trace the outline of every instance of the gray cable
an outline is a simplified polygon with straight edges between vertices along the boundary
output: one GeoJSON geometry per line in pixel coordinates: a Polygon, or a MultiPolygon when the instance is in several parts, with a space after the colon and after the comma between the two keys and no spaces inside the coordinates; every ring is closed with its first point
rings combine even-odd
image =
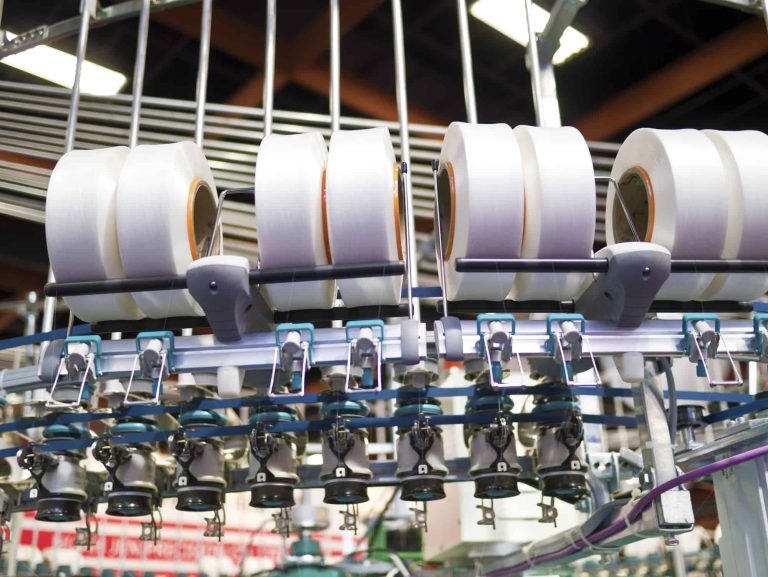
{"type": "Polygon", "coordinates": [[[670,432],[670,437],[674,445],[677,432],[677,396],[676,385],[671,365],[670,359],[666,357],[659,358],[659,363],[665,375],[667,386],[669,399],[668,418],[668,424],[670,432]]]}

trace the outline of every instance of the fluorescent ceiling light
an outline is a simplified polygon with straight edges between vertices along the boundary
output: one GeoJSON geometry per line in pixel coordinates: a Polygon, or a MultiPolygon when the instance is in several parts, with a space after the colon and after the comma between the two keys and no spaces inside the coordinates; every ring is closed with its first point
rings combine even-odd
{"type": "MultiPolygon", "coordinates": [[[[77,58],[73,55],[45,45],[39,45],[19,53],[5,57],[0,62],[51,82],[55,84],[69,88],[73,86],[77,58]]],[[[112,95],[117,94],[127,81],[126,75],[86,60],[83,64],[80,86],[82,93],[96,95],[112,95]]],[[[12,39],[17,36],[7,31],[7,38],[12,39]]]]}
{"type": "MultiPolygon", "coordinates": [[[[525,6],[525,0],[478,0],[470,6],[470,13],[475,17],[524,46],[528,46],[528,31],[525,6]]],[[[590,42],[588,37],[569,25],[561,37],[560,47],[553,57],[554,64],[560,64],[587,48],[590,42]]],[[[538,33],[543,32],[550,15],[548,11],[532,2],[532,15],[534,30],[538,33]]]]}

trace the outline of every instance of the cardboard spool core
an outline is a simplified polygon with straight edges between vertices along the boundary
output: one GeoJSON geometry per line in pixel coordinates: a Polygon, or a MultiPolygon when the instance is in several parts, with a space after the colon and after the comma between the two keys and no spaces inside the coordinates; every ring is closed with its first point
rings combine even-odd
{"type": "MultiPolygon", "coordinates": [[[[630,216],[634,222],[640,241],[651,242],[655,213],[655,207],[653,187],[649,175],[642,167],[634,166],[625,172],[618,181],[619,186],[630,216]]],[[[617,198],[613,206],[613,228],[614,238],[617,243],[635,241],[634,237],[620,202],[617,198]]]]}

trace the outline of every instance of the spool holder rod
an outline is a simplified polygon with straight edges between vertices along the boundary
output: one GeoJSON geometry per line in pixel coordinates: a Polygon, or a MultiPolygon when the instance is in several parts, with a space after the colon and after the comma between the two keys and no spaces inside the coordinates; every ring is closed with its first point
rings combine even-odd
{"type": "Polygon", "coordinates": [[[446,286],[446,276],[443,246],[441,217],[438,200],[438,182],[439,160],[433,160],[432,166],[434,189],[434,225],[436,233],[436,251],[442,302],[442,312],[444,316],[449,316],[448,304],[446,286]]]}
{"type": "MultiPolygon", "coordinates": [[[[268,270],[260,269],[250,271],[249,279],[250,285],[277,283],[372,277],[397,276],[405,274],[405,264],[401,261],[383,261],[357,264],[343,264],[285,268],[268,270]]],[[[44,289],[45,295],[56,296],[69,296],[93,294],[111,294],[115,293],[183,289],[187,287],[186,275],[175,276],[151,277],[128,279],[115,279],[103,281],[90,281],[66,283],[48,283],[44,289]]]]}
{"type": "Polygon", "coordinates": [[[411,160],[410,148],[406,69],[406,58],[403,25],[402,0],[392,0],[392,9],[395,67],[395,82],[400,139],[400,155],[401,169],[399,174],[401,181],[404,216],[407,274],[407,290],[410,319],[420,320],[421,315],[419,301],[413,297],[413,287],[418,285],[418,266],[415,242],[415,223],[413,213],[412,182],[409,167],[411,160]]]}
{"type": "Polygon", "coordinates": [[[595,182],[606,182],[613,186],[616,192],[616,195],[635,241],[637,242],[641,242],[637,229],[623,194],[617,181],[612,176],[595,176],[595,182]]]}

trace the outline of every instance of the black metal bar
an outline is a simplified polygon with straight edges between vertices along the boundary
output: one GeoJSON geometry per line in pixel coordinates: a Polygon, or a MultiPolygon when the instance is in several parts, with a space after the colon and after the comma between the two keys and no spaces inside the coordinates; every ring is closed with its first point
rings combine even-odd
{"type": "Polygon", "coordinates": [[[718,273],[719,272],[742,273],[747,273],[768,272],[768,260],[717,259],[705,260],[681,259],[673,259],[671,262],[671,269],[672,273],[693,272],[718,273]]]}
{"type": "Polygon", "coordinates": [[[252,270],[249,276],[252,285],[261,284],[339,279],[396,276],[405,274],[405,264],[401,261],[382,261],[358,264],[330,265],[325,265],[310,267],[301,267],[264,270],[252,270]]]}
{"type": "MultiPolygon", "coordinates": [[[[383,261],[369,263],[287,268],[264,270],[254,270],[250,272],[249,278],[251,285],[274,283],[356,278],[393,276],[405,274],[405,264],[401,261],[383,261]]],[[[44,295],[58,297],[131,292],[173,290],[187,288],[186,275],[150,277],[127,279],[114,279],[102,281],[88,281],[61,283],[48,283],[44,289],[44,295]]]]}
{"type": "MultiPolygon", "coordinates": [[[[609,263],[608,259],[501,259],[459,258],[455,261],[456,271],[466,273],[521,272],[558,273],[578,272],[585,273],[599,273],[608,271],[609,263]]],[[[688,273],[692,272],[709,273],[729,272],[734,273],[743,273],[768,272],[768,260],[714,259],[672,259],[671,264],[671,273],[688,273]]]]}

